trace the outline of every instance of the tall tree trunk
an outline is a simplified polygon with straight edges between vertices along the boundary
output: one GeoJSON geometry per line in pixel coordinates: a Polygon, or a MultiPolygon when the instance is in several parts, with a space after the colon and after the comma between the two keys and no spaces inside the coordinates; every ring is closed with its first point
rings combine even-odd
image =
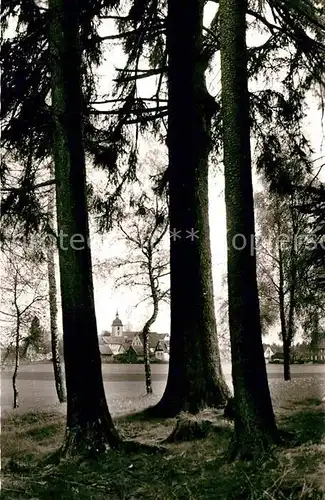
{"type": "MultiPolygon", "coordinates": [[[[55,263],[54,246],[50,240],[47,250],[48,283],[49,287],[49,298],[50,320],[51,343],[52,359],[54,374],[56,390],[60,404],[66,401],[66,396],[65,391],[59,351],[59,341],[57,323],[57,315],[58,311],[57,306],[57,289],[55,269],[55,263]]],[[[55,192],[52,188],[49,193],[48,202],[48,222],[52,230],[54,230],[55,212],[55,192]]],[[[53,169],[51,166],[51,175],[53,176],[53,169]]]]}
{"type": "Polygon", "coordinates": [[[12,379],[13,393],[13,408],[15,409],[19,407],[19,392],[17,386],[17,378],[19,366],[20,356],[20,321],[19,314],[18,312],[17,319],[16,329],[15,340],[15,360],[14,371],[12,379]]]}
{"type": "Polygon", "coordinates": [[[291,380],[290,366],[291,352],[291,347],[295,331],[295,319],[296,297],[297,275],[296,252],[296,240],[295,236],[297,233],[293,225],[292,234],[292,240],[290,254],[290,271],[288,275],[289,284],[289,303],[288,314],[286,318],[285,305],[285,293],[284,289],[285,285],[284,262],[283,253],[280,242],[279,245],[279,296],[280,310],[281,332],[283,345],[284,365],[284,380],[287,381],[291,380]]]}
{"type": "Polygon", "coordinates": [[[268,385],[266,367],[263,352],[256,273],[256,257],[251,245],[255,246],[255,231],[251,163],[250,138],[249,103],[247,74],[246,21],[247,2],[243,0],[220,0],[219,7],[220,19],[222,104],[225,180],[225,192],[227,223],[229,323],[231,340],[232,369],[235,403],[235,432],[232,451],[233,456],[240,455],[245,457],[258,454],[276,439],[276,425],[268,385]]]}
{"type": "Polygon", "coordinates": [[[86,194],[85,158],[83,141],[82,122],[83,99],[81,89],[81,58],[79,38],[79,1],[50,0],[49,5],[51,18],[50,29],[50,45],[52,61],[52,106],[55,124],[53,147],[54,151],[57,207],[57,223],[59,239],[59,252],[63,329],[67,400],[67,418],[65,444],[62,451],[65,455],[80,452],[97,452],[105,449],[109,445],[115,448],[119,446],[120,440],[108,410],[103,383],[95,313],[91,261],[91,254],[89,246],[89,230],[86,194]]]}
{"type": "Polygon", "coordinates": [[[148,326],[147,327],[148,321],[143,329],[143,336],[144,346],[143,344],[144,352],[144,358],[145,376],[146,390],[147,394],[153,394],[152,385],[151,369],[150,362],[150,329],[149,331],[150,325],[148,326]]]}
{"type": "Polygon", "coordinates": [[[295,224],[295,219],[294,214],[295,208],[293,204],[291,207],[292,222],[293,224],[292,231],[293,229],[293,235],[290,254],[290,276],[289,299],[289,306],[287,328],[287,337],[286,341],[283,346],[284,350],[284,380],[291,380],[290,365],[291,351],[291,347],[295,332],[295,321],[296,299],[297,274],[296,249],[296,236],[298,233],[298,229],[295,224]]]}
{"type": "Polygon", "coordinates": [[[284,263],[283,254],[280,241],[279,246],[278,252],[279,256],[279,300],[280,320],[283,349],[284,378],[284,380],[291,380],[290,367],[290,345],[288,341],[288,335],[286,318],[285,307],[285,293],[284,286],[285,288],[284,273],[284,263]]]}
{"type": "Polygon", "coordinates": [[[291,380],[290,364],[291,352],[291,344],[288,339],[284,339],[283,342],[283,352],[284,372],[284,380],[287,381],[291,380]]]}
{"type": "Polygon", "coordinates": [[[212,116],[216,109],[215,102],[206,89],[205,74],[207,63],[203,59],[202,35],[204,0],[169,0],[168,7],[167,33],[169,109],[167,146],[169,150],[169,184],[171,245],[170,251],[171,293],[171,331],[169,371],[166,389],[161,400],[152,410],[155,415],[174,416],[183,410],[195,413],[207,406],[216,406],[225,404],[229,394],[222,372],[218,344],[214,305],[210,241],[208,202],[208,158],[211,145],[210,129],[212,116]]]}
{"type": "Polygon", "coordinates": [[[286,335],[283,339],[284,366],[284,380],[287,381],[291,380],[290,364],[291,356],[291,349],[292,343],[294,336],[295,325],[294,324],[295,300],[296,286],[296,281],[295,272],[293,269],[293,274],[290,276],[291,280],[289,304],[288,320],[287,325],[286,335]]]}
{"type": "Polygon", "coordinates": [[[153,312],[151,316],[146,323],[143,329],[144,349],[144,358],[145,372],[146,388],[147,394],[152,394],[153,391],[152,388],[151,369],[150,364],[150,328],[157,318],[158,314],[159,305],[159,301],[157,291],[154,280],[152,270],[152,253],[150,249],[148,249],[148,267],[150,284],[151,294],[153,302],[153,312]]]}
{"type": "Polygon", "coordinates": [[[12,379],[13,393],[13,407],[14,409],[19,407],[19,392],[17,388],[17,378],[19,366],[20,358],[20,324],[21,320],[20,317],[21,315],[17,301],[17,297],[18,291],[17,293],[18,279],[18,272],[16,270],[14,280],[14,305],[16,312],[16,320],[15,343],[15,358],[14,371],[12,379]]]}

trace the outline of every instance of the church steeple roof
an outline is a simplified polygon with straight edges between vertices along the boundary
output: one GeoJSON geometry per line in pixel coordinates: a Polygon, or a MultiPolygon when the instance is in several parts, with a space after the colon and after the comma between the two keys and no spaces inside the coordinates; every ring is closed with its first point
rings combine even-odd
{"type": "Polygon", "coordinates": [[[116,312],[116,316],[114,320],[113,321],[112,326],[123,326],[122,322],[119,317],[118,312],[117,310],[116,312]]]}

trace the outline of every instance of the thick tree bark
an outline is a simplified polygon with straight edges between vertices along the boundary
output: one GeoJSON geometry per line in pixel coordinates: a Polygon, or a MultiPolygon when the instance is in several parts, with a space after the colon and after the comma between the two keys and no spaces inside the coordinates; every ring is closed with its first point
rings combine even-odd
{"type": "MultiPolygon", "coordinates": [[[[66,401],[66,397],[62,370],[61,366],[59,350],[59,341],[57,323],[57,315],[58,311],[57,306],[57,289],[55,269],[55,265],[54,246],[50,240],[47,250],[48,283],[49,287],[49,299],[50,321],[51,343],[52,359],[54,374],[56,390],[60,404],[66,401]]],[[[55,193],[54,189],[50,189],[48,200],[48,222],[53,231],[54,229],[55,197],[55,193]]],[[[53,175],[53,169],[51,169],[51,174],[53,175]]]]}
{"type": "Polygon", "coordinates": [[[67,419],[65,443],[62,452],[66,454],[103,451],[109,445],[114,448],[118,447],[120,440],[111,418],[106,401],[102,377],[95,312],[91,263],[91,254],[88,242],[89,232],[86,193],[85,157],[83,144],[82,117],[83,102],[81,90],[81,57],[79,39],[79,2],[75,0],[67,2],[60,0],[49,0],[50,18],[50,45],[52,61],[52,106],[55,125],[53,145],[55,167],[60,273],[67,400],[67,419]]]}
{"type": "Polygon", "coordinates": [[[258,294],[256,277],[255,236],[250,141],[249,100],[247,77],[246,18],[247,1],[241,0],[220,0],[219,7],[220,17],[221,67],[223,135],[224,141],[225,192],[227,222],[229,319],[232,359],[232,373],[235,402],[235,433],[232,451],[233,456],[240,455],[244,457],[258,454],[276,440],[277,436],[275,420],[269,390],[262,343],[258,294]]]}
{"type": "Polygon", "coordinates": [[[151,414],[173,416],[183,410],[195,413],[207,406],[216,406],[225,404],[229,394],[222,372],[218,344],[214,306],[208,208],[208,158],[211,145],[210,130],[212,116],[215,111],[215,101],[207,92],[205,80],[206,63],[202,57],[203,0],[168,0],[167,38],[168,64],[169,110],[167,143],[169,150],[169,183],[171,244],[170,253],[171,288],[171,331],[169,373],[165,393],[157,406],[151,409],[151,414]]]}

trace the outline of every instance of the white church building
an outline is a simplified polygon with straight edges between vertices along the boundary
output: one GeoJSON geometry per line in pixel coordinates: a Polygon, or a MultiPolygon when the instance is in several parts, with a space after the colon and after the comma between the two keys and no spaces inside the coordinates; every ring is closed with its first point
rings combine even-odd
{"type": "MultiPolygon", "coordinates": [[[[117,311],[111,326],[111,332],[106,331],[101,334],[99,338],[99,343],[101,354],[105,356],[114,356],[125,353],[132,348],[140,359],[143,355],[143,336],[142,332],[136,332],[124,330],[124,326],[117,311]]],[[[169,342],[170,338],[169,334],[150,332],[149,337],[149,346],[151,355],[163,361],[169,361],[169,342]]]]}

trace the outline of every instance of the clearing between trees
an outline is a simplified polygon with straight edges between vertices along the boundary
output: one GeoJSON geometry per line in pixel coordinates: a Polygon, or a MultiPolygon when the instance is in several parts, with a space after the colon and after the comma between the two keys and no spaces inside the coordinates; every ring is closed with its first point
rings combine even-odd
{"type": "Polygon", "coordinates": [[[207,410],[194,417],[183,415],[183,419],[190,422],[190,427],[202,426],[202,437],[191,441],[171,442],[167,439],[175,428],[176,419],[146,419],[141,412],[121,416],[121,407],[116,413],[116,427],[123,438],[149,446],[143,449],[134,451],[108,451],[99,459],[90,461],[80,458],[61,461],[59,465],[54,465],[46,461],[49,455],[57,450],[62,442],[65,429],[65,416],[57,412],[44,412],[12,413],[4,417],[2,425],[2,463],[3,473],[2,498],[7,500],[59,498],[63,500],[105,499],[152,500],[192,499],[197,500],[213,499],[274,500],[323,499],[325,492],[325,420],[324,389],[318,380],[307,378],[287,383],[277,380],[270,384],[272,399],[279,427],[284,433],[284,443],[257,463],[237,461],[233,463],[227,462],[226,454],[232,434],[232,423],[224,419],[221,411],[207,410]],[[210,425],[201,426],[202,421],[211,421],[210,425]]]}

